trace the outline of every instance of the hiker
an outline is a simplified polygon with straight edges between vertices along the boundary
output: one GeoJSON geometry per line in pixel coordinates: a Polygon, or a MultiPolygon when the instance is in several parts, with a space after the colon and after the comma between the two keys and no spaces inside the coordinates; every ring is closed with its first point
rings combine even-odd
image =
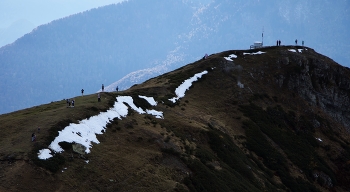
{"type": "Polygon", "coordinates": [[[100,93],[98,93],[98,102],[100,102],[101,101],[100,97],[100,93]]]}
{"type": "Polygon", "coordinates": [[[278,41],[279,45],[280,47],[281,45],[281,40],[278,41]]]}
{"type": "Polygon", "coordinates": [[[276,46],[279,46],[279,40],[276,41],[276,46]]]}
{"type": "Polygon", "coordinates": [[[67,99],[67,102],[68,106],[66,107],[70,107],[71,106],[71,102],[70,99],[67,99]]]}
{"type": "Polygon", "coordinates": [[[35,133],[32,133],[31,141],[33,142],[36,141],[36,137],[35,133]]]}
{"type": "Polygon", "coordinates": [[[302,46],[304,46],[304,39],[302,42],[302,46]]]}
{"type": "Polygon", "coordinates": [[[117,85],[116,89],[117,93],[119,89],[117,85]]]}
{"type": "Polygon", "coordinates": [[[207,59],[208,55],[206,54],[205,54],[202,59],[204,60],[207,59]]]}
{"type": "Polygon", "coordinates": [[[104,84],[102,84],[102,92],[104,92],[104,84]]]}
{"type": "Polygon", "coordinates": [[[74,107],[74,102],[75,102],[73,98],[71,102],[72,107],[74,107]]]}
{"type": "Polygon", "coordinates": [[[295,43],[297,46],[297,40],[296,38],[295,43]]]}
{"type": "Polygon", "coordinates": [[[84,90],[85,89],[81,89],[82,96],[83,96],[84,90]]]}
{"type": "Polygon", "coordinates": [[[69,99],[66,99],[67,107],[69,106],[69,101],[70,103],[69,99]]]}

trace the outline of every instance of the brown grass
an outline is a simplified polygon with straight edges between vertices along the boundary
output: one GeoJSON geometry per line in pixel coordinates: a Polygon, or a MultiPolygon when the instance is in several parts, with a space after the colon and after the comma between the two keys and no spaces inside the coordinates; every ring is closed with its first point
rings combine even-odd
{"type": "MultiPolygon", "coordinates": [[[[252,103],[263,108],[280,106],[286,111],[293,111],[297,114],[306,114],[304,108],[308,104],[299,97],[293,97],[291,92],[272,83],[275,75],[284,72],[276,66],[276,60],[282,55],[293,54],[285,51],[288,47],[272,48],[263,49],[269,53],[253,56],[247,55],[243,57],[243,52],[249,51],[228,51],[212,55],[206,60],[201,60],[185,66],[179,69],[151,79],[142,84],[136,85],[125,91],[117,93],[102,93],[102,103],[97,102],[97,94],[75,97],[75,108],[66,108],[66,101],[59,101],[7,114],[0,116],[1,133],[0,142],[0,191],[41,191],[45,189],[51,191],[187,191],[192,188],[185,185],[185,181],[194,180],[200,171],[190,168],[196,160],[203,161],[195,154],[200,150],[212,160],[204,165],[212,175],[227,174],[229,169],[231,175],[243,173],[246,166],[250,166],[252,174],[257,178],[256,182],[247,182],[245,177],[240,175],[240,182],[233,182],[232,187],[246,182],[246,190],[254,191],[285,190],[277,174],[270,178],[268,173],[264,171],[266,167],[256,154],[246,148],[245,130],[242,126],[242,121],[249,119],[239,109],[239,105],[246,105],[252,103]],[[154,97],[159,104],[154,109],[164,112],[164,119],[158,119],[149,115],[141,115],[131,110],[129,115],[121,120],[116,120],[108,126],[105,134],[96,136],[101,144],[94,144],[89,154],[81,156],[71,150],[67,150],[61,154],[66,161],[55,174],[35,164],[30,155],[36,146],[42,146],[46,147],[53,130],[60,130],[65,123],[78,121],[98,114],[110,108],[118,94],[135,96],[141,95],[154,97]],[[211,139],[207,133],[213,129],[218,132],[221,139],[228,137],[233,141],[232,148],[241,150],[239,163],[244,163],[243,167],[235,169],[231,168],[215,154],[209,145],[211,139]],[[174,95],[175,88],[184,80],[204,70],[210,70],[186,92],[186,96],[173,105],[161,102],[174,95]],[[240,65],[244,68],[241,72],[227,68],[227,64],[223,57],[233,53],[239,56],[234,61],[234,65],[240,65]],[[34,131],[37,135],[37,142],[31,142],[30,138],[34,131]],[[239,78],[246,88],[241,89],[237,85],[239,78]],[[41,128],[39,133],[37,127],[41,128]]],[[[327,156],[331,153],[341,155],[332,148],[337,147],[341,148],[340,142],[350,138],[341,133],[343,138],[338,141],[325,140],[331,147],[330,153],[319,147],[319,152],[335,170],[335,166],[327,156]]],[[[296,165],[289,161],[292,176],[306,178],[305,174],[298,172],[296,165]]],[[[327,137],[322,131],[316,130],[315,135],[327,137]]],[[[314,52],[310,49],[310,57],[315,57],[314,52]]],[[[281,150],[276,144],[271,141],[277,149],[281,150]]],[[[324,119],[328,118],[325,114],[321,114],[324,119]]],[[[317,108],[307,111],[317,111],[317,108]]]]}

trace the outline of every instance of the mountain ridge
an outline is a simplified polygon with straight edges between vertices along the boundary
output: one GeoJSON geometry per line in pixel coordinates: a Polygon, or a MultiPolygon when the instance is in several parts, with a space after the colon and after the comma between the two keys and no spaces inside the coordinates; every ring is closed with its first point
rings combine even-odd
{"type": "MultiPolygon", "coordinates": [[[[156,66],[165,65],[162,72],[170,71],[181,66],[185,63],[197,60],[205,55],[225,50],[249,48],[250,44],[259,39],[264,32],[264,46],[274,45],[277,39],[282,40],[282,45],[294,44],[294,40],[305,41],[305,45],[312,47],[322,53],[328,55],[344,66],[348,66],[348,48],[344,40],[348,39],[347,24],[350,17],[344,7],[348,7],[348,2],[342,1],[330,3],[324,0],[316,5],[309,0],[285,1],[278,1],[269,4],[261,1],[228,1],[224,0],[206,1],[179,1],[168,2],[132,0],[118,4],[99,8],[62,18],[41,26],[9,45],[0,48],[0,60],[1,66],[0,85],[6,92],[0,96],[1,107],[0,114],[39,104],[39,101],[44,103],[69,98],[75,95],[83,88],[88,95],[100,90],[101,84],[108,85],[138,70],[154,68],[156,66]],[[178,58],[169,64],[169,60],[171,56],[178,58]],[[340,10],[335,12],[331,10],[340,10]]],[[[138,78],[138,82],[129,81],[126,87],[145,81],[151,76],[143,78],[138,78]]],[[[160,75],[156,72],[153,76],[160,75]]]]}
{"type": "Polygon", "coordinates": [[[319,54],[309,47],[293,46],[282,46],[248,50],[232,50],[216,53],[172,71],[158,76],[119,92],[101,92],[101,102],[97,102],[97,94],[76,97],[75,108],[68,108],[65,101],[59,101],[7,114],[1,115],[0,120],[4,134],[0,141],[0,151],[1,167],[0,189],[10,191],[22,190],[33,191],[44,188],[52,190],[103,191],[133,190],[148,191],[314,191],[346,191],[349,186],[349,162],[350,156],[348,117],[336,118],[347,113],[348,98],[350,73],[348,68],[339,65],[329,58],[319,54]],[[54,154],[51,160],[39,160],[37,154],[40,149],[47,148],[60,131],[69,125],[94,116],[109,109],[115,102],[117,96],[130,96],[137,107],[162,111],[164,119],[160,119],[148,114],[139,114],[128,105],[128,115],[120,119],[110,119],[103,134],[97,134],[99,144],[92,144],[91,153],[78,154],[69,142],[59,143],[66,152],[54,154]],[[186,92],[185,96],[174,103],[168,100],[176,96],[175,91],[185,80],[202,71],[209,71],[192,84],[186,92]],[[159,104],[152,106],[138,95],[152,97],[159,104]],[[29,142],[32,131],[38,134],[36,143],[29,142]],[[35,181],[37,185],[29,185],[35,181]]]}

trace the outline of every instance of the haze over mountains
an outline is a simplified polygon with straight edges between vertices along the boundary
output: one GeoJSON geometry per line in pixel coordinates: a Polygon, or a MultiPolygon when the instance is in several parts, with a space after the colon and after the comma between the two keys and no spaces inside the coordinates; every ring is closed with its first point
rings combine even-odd
{"type": "Polygon", "coordinates": [[[56,0],[30,0],[26,1],[18,0],[2,0],[0,3],[0,47],[1,47],[14,42],[17,39],[30,32],[35,28],[41,25],[46,24],[54,20],[61,18],[66,17],[70,15],[89,10],[95,8],[121,2],[122,0],[98,0],[100,1],[90,0],[79,1],[63,0],[58,1],[56,0]]]}
{"type": "Polygon", "coordinates": [[[282,40],[282,45],[293,44],[295,39],[304,40],[306,45],[332,58],[343,66],[350,66],[349,46],[346,42],[350,39],[347,30],[350,24],[350,18],[349,11],[345,8],[350,6],[348,1],[329,2],[325,1],[276,1],[272,2],[258,1],[174,1],[170,2],[131,0],[120,4],[103,7],[78,14],[43,25],[9,45],[0,48],[0,87],[6,91],[0,96],[1,102],[0,113],[5,113],[35,105],[77,96],[83,87],[86,94],[96,93],[103,83],[111,91],[118,85],[122,90],[132,85],[199,59],[206,53],[210,54],[224,50],[249,48],[250,44],[257,40],[261,40],[261,34],[264,29],[264,45],[274,45],[277,39],[282,40]]]}

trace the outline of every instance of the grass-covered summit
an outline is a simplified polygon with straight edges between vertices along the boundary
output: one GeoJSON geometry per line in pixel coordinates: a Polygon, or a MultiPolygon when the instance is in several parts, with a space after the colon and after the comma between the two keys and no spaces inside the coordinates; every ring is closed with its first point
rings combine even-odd
{"type": "Polygon", "coordinates": [[[348,116],[350,74],[348,69],[309,48],[289,46],[263,48],[259,50],[232,50],[210,55],[207,59],[200,60],[132,87],[126,91],[101,94],[101,102],[97,102],[97,94],[75,97],[75,108],[67,108],[65,100],[18,111],[0,116],[1,133],[0,144],[0,191],[36,191],[40,190],[65,191],[330,191],[346,191],[349,187],[349,163],[350,158],[349,137],[350,126],[348,116]],[[71,124],[79,124],[83,120],[90,119],[114,107],[119,98],[133,98],[122,103],[127,109],[127,115],[120,118],[109,119],[101,134],[96,134],[99,144],[93,142],[89,153],[77,153],[76,142],[59,142],[64,152],[52,153],[53,157],[45,160],[37,158],[39,150],[48,149],[59,133],[71,124]],[[184,96],[174,101],[180,85],[203,71],[208,72],[191,83],[184,96]],[[31,133],[37,134],[37,141],[31,142],[31,133]],[[152,98],[157,104],[153,105],[144,98],[152,98]],[[154,111],[162,113],[162,118],[156,118],[154,111]]]}

